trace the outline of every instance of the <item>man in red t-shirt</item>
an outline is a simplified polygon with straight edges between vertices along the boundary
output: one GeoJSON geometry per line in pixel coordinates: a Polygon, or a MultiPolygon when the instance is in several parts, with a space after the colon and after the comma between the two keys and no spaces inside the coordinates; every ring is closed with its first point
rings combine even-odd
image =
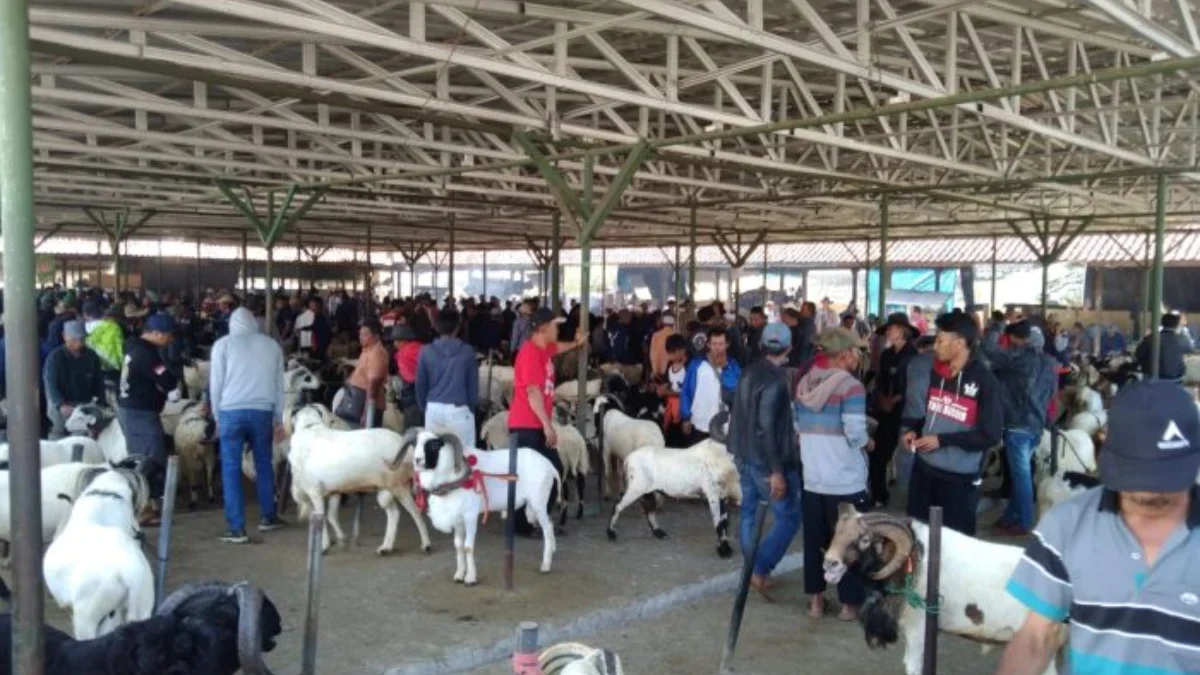
{"type": "MultiPolygon", "coordinates": [[[[555,386],[554,357],[558,354],[574,350],[585,343],[587,337],[580,332],[573,343],[557,343],[558,326],[566,320],[557,316],[548,308],[541,308],[531,315],[531,338],[518,350],[514,368],[513,400],[509,410],[509,431],[516,436],[518,447],[527,447],[548,458],[562,476],[563,466],[556,448],[557,438],[552,424],[555,386]]],[[[524,510],[518,510],[515,523],[516,534],[532,536],[534,531],[524,514],[524,510]]],[[[552,504],[556,499],[556,489],[549,498],[552,504]]]]}

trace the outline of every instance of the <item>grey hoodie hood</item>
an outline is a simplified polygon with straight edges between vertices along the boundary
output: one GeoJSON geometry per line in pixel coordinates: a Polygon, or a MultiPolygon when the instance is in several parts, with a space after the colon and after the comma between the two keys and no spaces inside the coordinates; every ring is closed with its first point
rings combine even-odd
{"type": "Polygon", "coordinates": [[[260,332],[258,323],[251,311],[243,307],[238,307],[232,314],[229,321],[229,335],[243,335],[252,334],[260,332]]]}

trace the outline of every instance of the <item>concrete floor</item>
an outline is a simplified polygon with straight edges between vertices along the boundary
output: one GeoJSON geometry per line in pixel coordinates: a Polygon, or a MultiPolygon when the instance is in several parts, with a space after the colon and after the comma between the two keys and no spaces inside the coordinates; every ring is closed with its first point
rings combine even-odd
{"type": "MultiPolygon", "coordinates": [[[[580,641],[617,650],[629,675],[716,672],[732,601],[727,582],[718,592],[695,590],[718,576],[729,581],[739,568],[737,560],[719,560],[706,506],[699,502],[667,502],[659,522],[672,536],[668,541],[654,540],[636,508],[621,520],[619,542],[606,541],[604,518],[588,517],[568,522],[568,536],[560,538],[552,574],[539,575],[541,541],[517,540],[515,593],[502,590],[503,520],[495,516],[481,531],[476,548],[481,585],[469,589],[453,583],[454,553],[450,537],[433,531],[434,553],[421,554],[416,529],[402,513],[396,553],[386,559],[374,555],[383,533],[383,515],[371,499],[365,508],[361,547],[332,550],[325,558],[321,593],[318,671],[321,675],[431,675],[464,671],[476,675],[511,672],[505,662],[479,666],[507,652],[519,621],[537,621],[552,635],[565,633],[580,641]],[[693,590],[692,601],[626,624],[620,614],[651,597],[669,603],[681,588],[693,590]]],[[[278,673],[298,672],[301,651],[306,569],[306,527],[300,524],[256,538],[256,544],[238,547],[216,541],[225,526],[220,509],[210,508],[176,515],[167,590],[193,580],[252,580],[263,588],[283,616],[284,631],[267,663],[278,673]]],[[[738,672],[767,675],[797,672],[799,664],[837,675],[901,671],[901,651],[868,652],[859,627],[829,618],[817,623],[806,617],[799,573],[783,574],[778,605],[769,605],[752,597],[743,629],[738,672]]],[[[975,675],[991,671],[993,660],[980,661],[977,648],[947,637],[942,672],[975,675]]],[[[50,602],[48,622],[69,630],[68,618],[50,602]]],[[[342,508],[343,525],[348,532],[352,508],[342,508]]],[[[248,506],[248,519],[254,523],[258,509],[248,506]]]]}

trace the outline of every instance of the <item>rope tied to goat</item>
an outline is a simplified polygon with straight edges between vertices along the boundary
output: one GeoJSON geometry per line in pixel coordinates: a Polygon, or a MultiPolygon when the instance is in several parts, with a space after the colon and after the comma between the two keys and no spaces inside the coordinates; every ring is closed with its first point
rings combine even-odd
{"type": "Polygon", "coordinates": [[[915,576],[914,572],[916,564],[914,556],[910,556],[906,562],[904,582],[903,587],[889,586],[885,589],[888,595],[901,596],[907,605],[916,610],[935,615],[939,614],[943,597],[939,594],[938,602],[929,604],[916,587],[915,576]]]}
{"type": "Polygon", "coordinates": [[[419,474],[414,474],[415,499],[418,509],[423,513],[427,512],[428,500],[428,495],[432,494],[442,496],[460,488],[471,490],[482,496],[483,505],[482,524],[487,525],[490,512],[490,502],[484,481],[485,477],[501,480],[508,483],[514,483],[519,479],[518,475],[505,473],[501,474],[486,472],[474,468],[477,462],[477,458],[469,455],[466,459],[467,464],[464,475],[441,485],[428,489],[421,486],[419,474]]]}

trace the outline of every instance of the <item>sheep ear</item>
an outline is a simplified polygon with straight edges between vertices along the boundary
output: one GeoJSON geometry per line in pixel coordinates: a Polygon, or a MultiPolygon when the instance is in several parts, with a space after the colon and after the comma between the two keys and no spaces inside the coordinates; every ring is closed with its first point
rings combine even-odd
{"type": "Polygon", "coordinates": [[[456,434],[448,432],[438,435],[439,440],[441,440],[444,446],[449,446],[452,451],[454,459],[456,472],[462,471],[465,460],[465,453],[463,445],[461,441],[456,434]]]}

